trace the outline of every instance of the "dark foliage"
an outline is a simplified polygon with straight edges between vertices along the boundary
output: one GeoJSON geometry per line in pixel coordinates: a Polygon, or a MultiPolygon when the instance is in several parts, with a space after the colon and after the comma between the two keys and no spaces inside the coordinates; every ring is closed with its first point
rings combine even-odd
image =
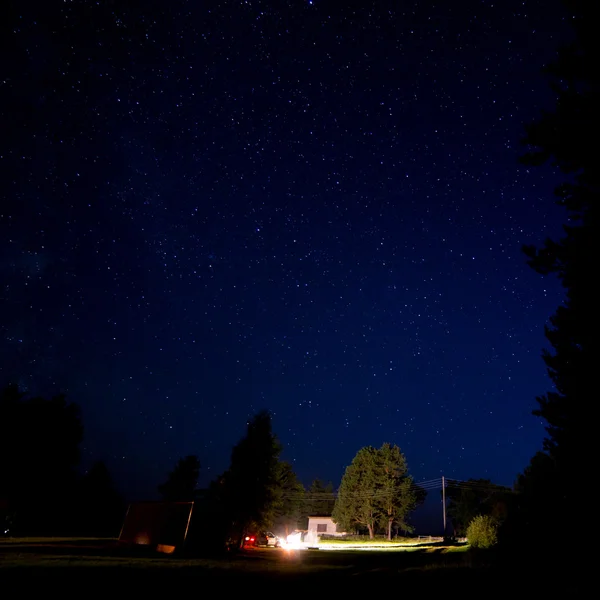
{"type": "Polygon", "coordinates": [[[14,386],[9,386],[0,393],[0,498],[11,515],[13,532],[22,534],[63,533],[73,526],[74,508],[78,495],[78,480],[76,470],[80,456],[79,446],[84,435],[78,405],[67,403],[64,396],[57,396],[48,400],[38,397],[28,398],[14,386]]]}
{"type": "Polygon", "coordinates": [[[102,537],[118,537],[123,521],[126,509],[126,504],[122,496],[117,490],[105,462],[97,461],[91,467],[87,473],[82,477],[80,485],[79,506],[80,519],[78,528],[80,534],[102,537]]]}
{"type": "Polygon", "coordinates": [[[239,548],[247,531],[270,527],[276,517],[282,517],[278,510],[281,506],[281,464],[278,459],[282,448],[272,430],[271,417],[269,412],[261,411],[248,422],[246,434],[233,449],[229,470],[212,482],[205,497],[197,503],[189,547],[196,549],[201,546],[213,551],[223,548],[239,548]]]}
{"type": "Polygon", "coordinates": [[[225,473],[210,483],[209,487],[196,497],[184,551],[189,554],[213,555],[222,553],[228,549],[231,525],[227,505],[228,499],[226,490],[225,473]]]}
{"type": "Polygon", "coordinates": [[[196,455],[190,455],[183,458],[179,459],[173,470],[169,474],[167,480],[162,484],[158,486],[158,490],[164,501],[179,502],[186,502],[193,501],[195,497],[195,490],[197,485],[200,469],[200,461],[196,455]]]}
{"type": "Polygon", "coordinates": [[[392,532],[399,530],[411,533],[412,527],[407,519],[417,506],[422,494],[417,495],[412,477],[408,473],[408,469],[405,457],[398,446],[385,442],[379,449],[369,446],[360,449],[344,473],[331,517],[339,528],[348,532],[359,529],[366,528],[372,539],[378,528],[385,531],[389,540],[392,536],[392,532]]]}
{"type": "Polygon", "coordinates": [[[276,497],[273,516],[270,523],[276,534],[287,536],[298,528],[302,515],[303,502],[305,491],[303,485],[299,482],[291,464],[281,460],[278,465],[278,471],[276,487],[276,497]]]}
{"type": "Polygon", "coordinates": [[[278,464],[281,447],[272,430],[271,415],[266,411],[261,411],[248,423],[246,436],[233,448],[230,466],[225,478],[227,496],[225,505],[228,507],[232,525],[232,537],[237,540],[241,540],[249,528],[267,526],[272,517],[276,498],[276,490],[278,475],[278,464]]]}
{"type": "Polygon", "coordinates": [[[316,477],[311,484],[306,494],[304,504],[303,515],[306,519],[310,516],[331,516],[335,502],[335,494],[332,482],[326,483],[316,477]]]}
{"type": "Polygon", "coordinates": [[[588,511],[580,489],[563,482],[578,480],[583,471],[584,457],[588,455],[593,421],[590,417],[596,386],[595,376],[596,292],[595,245],[600,233],[598,225],[599,165],[600,152],[597,140],[600,133],[600,46],[596,30],[595,3],[576,0],[565,3],[574,17],[575,42],[561,51],[558,59],[549,70],[557,99],[556,108],[527,128],[526,143],[531,151],[523,159],[530,166],[549,162],[566,174],[566,182],[556,190],[559,204],[567,209],[568,219],[561,240],[547,240],[542,248],[525,247],[530,266],[540,273],[557,275],[565,288],[566,299],[553,316],[545,333],[552,349],[542,354],[555,388],[538,398],[539,407],[533,413],[546,421],[547,435],[544,452],[535,456],[518,483],[522,493],[512,512],[518,517],[520,529],[511,524],[513,534],[522,538],[529,536],[541,541],[541,548],[549,548],[551,538],[558,533],[557,520],[566,521],[570,530],[582,531],[588,520],[588,511]]]}
{"type": "Polygon", "coordinates": [[[465,536],[469,525],[476,516],[491,516],[501,520],[505,513],[508,500],[507,495],[511,492],[503,487],[494,484],[488,479],[471,479],[467,481],[458,481],[448,480],[448,485],[445,491],[447,502],[447,515],[451,522],[456,536],[465,536]]]}
{"type": "Polygon", "coordinates": [[[551,69],[558,98],[556,109],[528,128],[525,142],[534,150],[523,158],[529,165],[550,161],[569,177],[568,182],[557,189],[558,202],[568,210],[569,222],[564,228],[565,235],[558,241],[548,240],[541,249],[530,247],[524,248],[531,266],[541,274],[556,273],[566,290],[566,301],[557,310],[546,333],[553,350],[543,355],[555,389],[538,398],[539,408],[533,413],[546,421],[548,434],[544,448],[554,460],[569,466],[581,454],[590,398],[595,389],[594,372],[594,324],[597,316],[595,271],[593,267],[594,249],[598,234],[598,195],[600,191],[598,173],[600,154],[595,140],[600,133],[600,72],[597,67],[600,50],[590,4],[580,1],[567,3],[576,13],[574,24],[577,35],[577,42],[561,51],[559,59],[551,69]]]}
{"type": "Polygon", "coordinates": [[[415,496],[415,508],[422,506],[424,504],[427,497],[427,491],[421,486],[417,483],[413,483],[412,489],[415,496]]]}

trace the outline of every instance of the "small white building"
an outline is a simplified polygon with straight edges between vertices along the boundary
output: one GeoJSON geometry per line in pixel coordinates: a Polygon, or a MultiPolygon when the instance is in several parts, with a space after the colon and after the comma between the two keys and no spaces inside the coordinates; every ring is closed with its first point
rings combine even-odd
{"type": "Polygon", "coordinates": [[[338,531],[336,524],[333,521],[331,517],[321,516],[308,516],[308,531],[313,532],[318,536],[328,535],[333,536],[342,536],[346,535],[346,532],[338,531]]]}

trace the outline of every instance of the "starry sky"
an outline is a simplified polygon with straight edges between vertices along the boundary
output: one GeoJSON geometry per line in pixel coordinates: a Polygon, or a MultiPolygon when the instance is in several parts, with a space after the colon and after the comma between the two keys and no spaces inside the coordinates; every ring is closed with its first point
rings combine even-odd
{"type": "Polygon", "coordinates": [[[531,415],[536,396],[551,386],[540,355],[545,344],[544,325],[564,296],[556,280],[542,278],[527,266],[520,247],[559,233],[565,215],[554,205],[552,190],[559,178],[548,167],[529,170],[518,163],[524,126],[555,101],[542,70],[568,35],[568,17],[557,0],[369,1],[238,1],[20,2],[8,1],[0,96],[2,102],[0,240],[0,380],[17,382],[30,393],[65,393],[82,407],[85,429],[84,462],[104,458],[128,497],[149,498],[180,456],[197,453],[202,463],[201,486],[227,467],[231,447],[243,435],[248,417],[262,408],[270,409],[285,453],[306,485],[316,476],[336,483],[360,446],[388,441],[400,445],[416,480],[481,477],[509,486],[543,442],[543,423],[531,415]]]}

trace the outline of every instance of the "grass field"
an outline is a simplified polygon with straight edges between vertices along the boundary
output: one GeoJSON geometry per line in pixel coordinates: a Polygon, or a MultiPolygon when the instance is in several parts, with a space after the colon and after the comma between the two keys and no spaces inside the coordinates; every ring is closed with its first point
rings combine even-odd
{"type": "MultiPolygon", "coordinates": [[[[433,547],[435,543],[421,540],[417,538],[395,538],[389,541],[384,537],[376,537],[371,539],[367,536],[351,536],[346,537],[330,537],[320,538],[319,545],[320,548],[329,548],[333,549],[344,548],[348,549],[353,548],[361,549],[370,548],[395,549],[400,549],[407,550],[419,547],[433,547]]],[[[466,551],[467,545],[463,543],[460,547],[466,551]]]]}
{"type": "Polygon", "coordinates": [[[523,590],[522,576],[515,574],[494,572],[473,559],[466,546],[448,546],[438,543],[365,549],[339,547],[334,550],[290,550],[271,548],[256,548],[219,558],[189,558],[136,551],[120,546],[116,540],[87,538],[15,538],[0,540],[0,577],[5,590],[18,583],[19,589],[44,587],[54,582],[71,582],[78,593],[113,589],[117,586],[134,585],[136,591],[157,591],[163,585],[177,585],[182,578],[205,582],[214,581],[222,590],[243,589],[252,582],[283,584],[282,593],[286,584],[320,585],[332,581],[339,588],[354,590],[361,580],[369,579],[369,586],[391,578],[403,585],[420,589],[424,585],[454,586],[458,589],[466,586],[485,585],[496,591],[523,590]]]}
{"type": "Polygon", "coordinates": [[[450,555],[453,548],[439,547],[393,547],[386,551],[371,551],[360,554],[356,548],[331,552],[316,550],[289,550],[270,548],[252,548],[242,553],[214,559],[177,557],[150,553],[136,552],[118,545],[117,540],[85,538],[15,538],[0,540],[0,569],[4,576],[11,571],[18,572],[34,571],[46,573],[65,569],[84,570],[98,569],[104,574],[111,571],[153,571],[167,577],[171,574],[229,576],[233,571],[237,575],[294,577],[310,574],[315,575],[347,573],[359,574],[375,567],[389,571],[397,571],[403,568],[416,568],[420,563],[431,568],[433,563],[444,564],[444,560],[431,561],[431,554],[450,555]],[[422,561],[412,559],[398,560],[398,552],[420,554],[422,561]]]}

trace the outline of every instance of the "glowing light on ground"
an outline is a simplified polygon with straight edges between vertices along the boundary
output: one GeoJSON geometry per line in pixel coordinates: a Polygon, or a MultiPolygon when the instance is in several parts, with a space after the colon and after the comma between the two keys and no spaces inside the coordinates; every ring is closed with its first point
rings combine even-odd
{"type": "Polygon", "coordinates": [[[290,550],[294,550],[305,549],[306,547],[302,541],[302,532],[292,534],[288,535],[286,539],[281,541],[281,545],[283,549],[290,550]]]}
{"type": "Polygon", "coordinates": [[[301,532],[298,532],[288,535],[286,539],[281,541],[281,547],[287,550],[298,550],[312,548],[319,548],[319,540],[314,532],[309,531],[305,533],[301,532]]]}

